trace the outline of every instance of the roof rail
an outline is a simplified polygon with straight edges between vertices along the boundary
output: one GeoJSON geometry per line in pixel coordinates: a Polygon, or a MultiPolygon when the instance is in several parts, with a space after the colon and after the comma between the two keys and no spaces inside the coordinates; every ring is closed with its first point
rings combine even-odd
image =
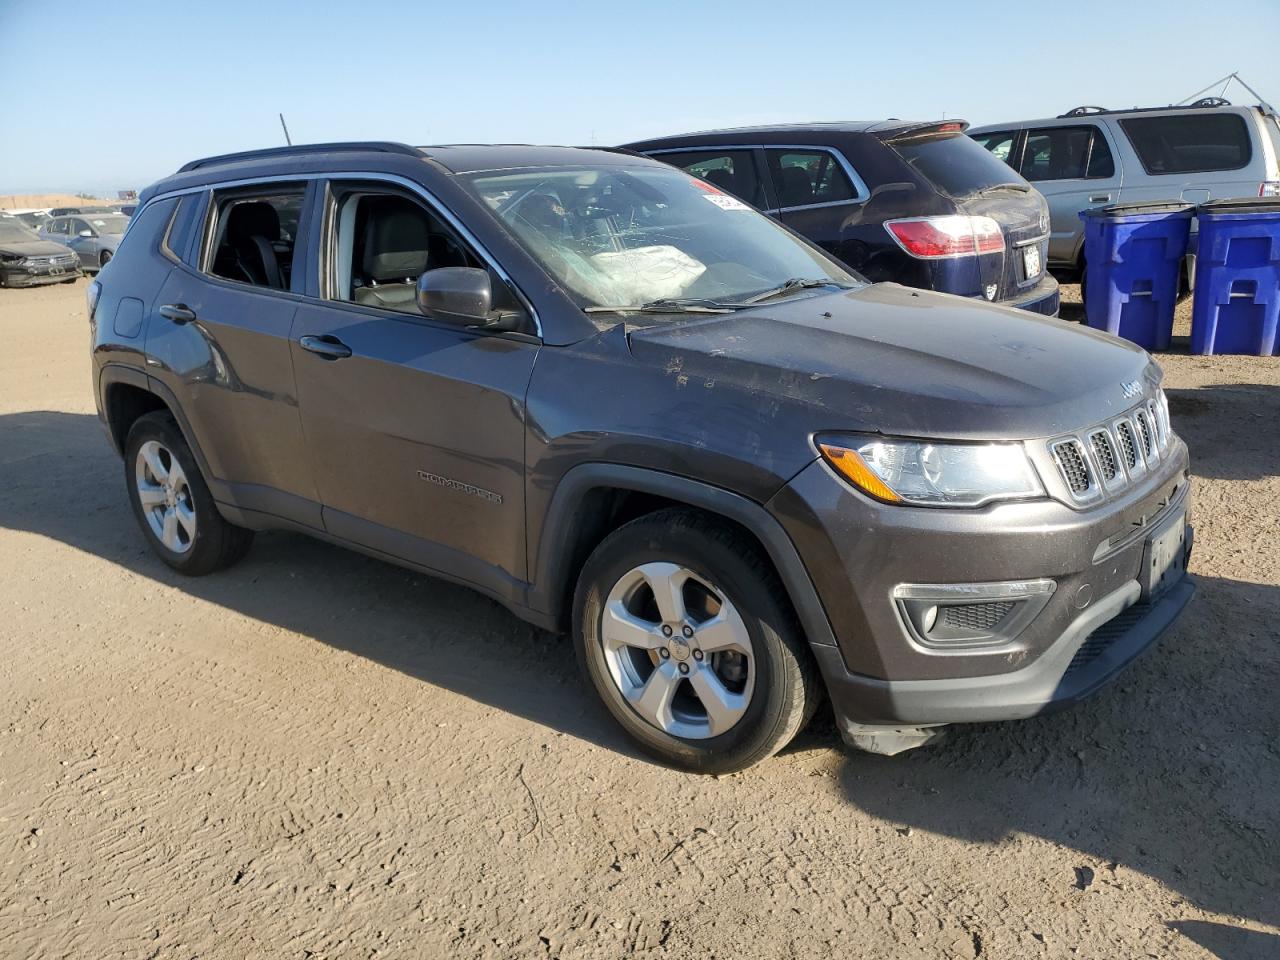
{"type": "Polygon", "coordinates": [[[343,153],[360,152],[393,153],[418,157],[423,156],[419,149],[402,143],[383,141],[345,142],[306,144],[261,149],[207,157],[189,162],[180,167],[178,174],[207,167],[263,159],[282,158],[327,153],[343,153]]]}
{"type": "Polygon", "coordinates": [[[1079,106],[1059,115],[1058,118],[1070,118],[1086,116],[1125,113],[1136,113],[1169,110],[1208,109],[1226,106],[1231,106],[1231,102],[1219,97],[1205,97],[1190,104],[1184,105],[1173,104],[1166,106],[1124,108],[1116,109],[1109,109],[1096,106],[1079,106]]]}

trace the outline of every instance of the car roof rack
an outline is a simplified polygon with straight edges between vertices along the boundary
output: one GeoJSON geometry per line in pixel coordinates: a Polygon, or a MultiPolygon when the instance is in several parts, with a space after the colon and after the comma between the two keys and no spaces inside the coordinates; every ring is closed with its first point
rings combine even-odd
{"type": "Polygon", "coordinates": [[[384,141],[369,141],[365,142],[341,142],[294,145],[254,150],[213,156],[190,161],[179,168],[178,174],[208,167],[264,159],[273,159],[329,153],[391,153],[419,157],[423,156],[421,149],[403,143],[384,141]]]}
{"type": "Polygon", "coordinates": [[[1232,105],[1230,101],[1220,97],[1204,97],[1190,104],[1172,104],[1165,106],[1123,108],[1119,109],[1110,109],[1096,106],[1086,105],[1076,107],[1058,116],[1059,119],[1098,115],[1186,109],[1209,109],[1232,105]]]}

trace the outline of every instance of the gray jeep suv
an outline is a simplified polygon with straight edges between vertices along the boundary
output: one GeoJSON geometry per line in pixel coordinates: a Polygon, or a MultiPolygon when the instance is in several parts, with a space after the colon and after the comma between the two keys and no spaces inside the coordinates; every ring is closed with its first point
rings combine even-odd
{"type": "Polygon", "coordinates": [[[1187,449],[1171,430],[1158,367],[1135,345],[1025,312],[858,278],[807,241],[716,187],[651,159],[608,151],[516,146],[415,147],[366,143],[300,146],[198,160],[147,190],[116,257],[89,289],[95,395],[143,534],[164,561],[184,574],[207,574],[244,556],[255,530],[298,530],[480,590],[537,626],[571,633],[586,675],[616,720],[653,756],[696,771],[739,770],[777,751],[805,724],[826,691],[846,742],[887,754],[929,741],[948,723],[1031,717],[1088,696],[1155,641],[1190,600],[1187,449]]]}

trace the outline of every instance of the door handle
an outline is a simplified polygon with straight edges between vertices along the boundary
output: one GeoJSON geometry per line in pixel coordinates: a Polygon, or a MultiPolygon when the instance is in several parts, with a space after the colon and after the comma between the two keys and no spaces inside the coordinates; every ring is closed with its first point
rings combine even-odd
{"type": "Polygon", "coordinates": [[[1111,200],[1111,195],[1109,194],[1095,195],[1089,198],[1090,202],[1101,203],[1107,202],[1111,200]]]}
{"type": "Polygon", "coordinates": [[[333,336],[315,336],[308,335],[300,337],[299,342],[303,349],[329,360],[334,360],[350,357],[352,353],[352,349],[333,336]]]}
{"type": "Polygon", "coordinates": [[[178,304],[167,304],[160,307],[158,312],[162,316],[176,324],[183,325],[196,320],[196,313],[184,304],[178,304]]]}

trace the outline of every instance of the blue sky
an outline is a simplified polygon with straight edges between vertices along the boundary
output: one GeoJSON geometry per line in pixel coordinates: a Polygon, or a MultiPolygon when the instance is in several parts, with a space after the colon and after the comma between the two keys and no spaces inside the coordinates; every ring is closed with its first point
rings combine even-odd
{"type": "Polygon", "coordinates": [[[276,112],[284,111],[295,142],[390,138],[415,143],[482,141],[607,144],[663,133],[757,122],[957,116],[978,123],[1056,114],[1076,104],[1131,106],[1174,102],[1236,69],[1270,102],[1280,105],[1280,0],[1008,2],[738,2],[720,4],[650,0],[577,2],[482,0],[449,3],[144,0],[87,4],[32,0],[0,0],[0,193],[142,187],[193,157],[282,143],[276,112]]]}

